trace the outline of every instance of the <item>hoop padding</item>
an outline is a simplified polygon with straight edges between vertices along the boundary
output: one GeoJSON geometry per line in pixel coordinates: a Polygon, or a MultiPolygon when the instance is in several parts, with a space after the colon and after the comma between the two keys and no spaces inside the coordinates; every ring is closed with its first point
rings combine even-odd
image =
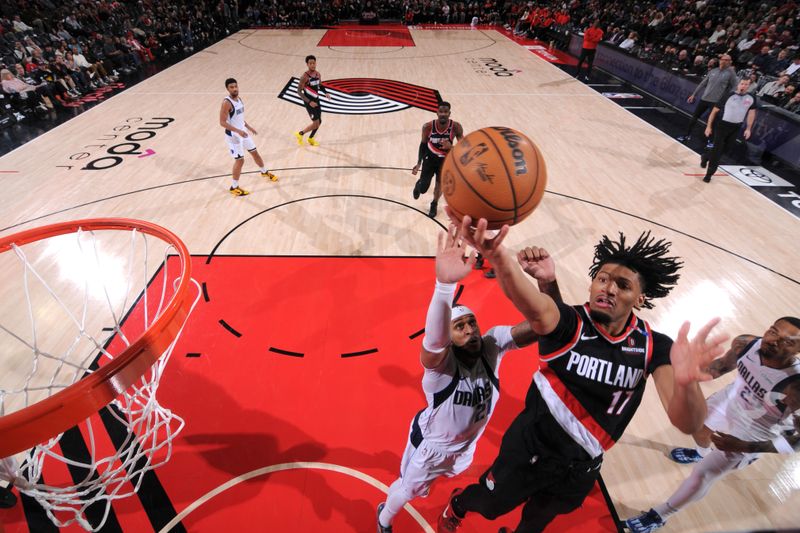
{"type": "Polygon", "coordinates": [[[64,389],[34,404],[4,416],[0,417],[0,458],[12,456],[49,440],[96,413],[139,380],[171,345],[181,330],[192,308],[192,300],[189,296],[189,286],[191,282],[191,257],[185,245],[174,233],[153,223],[131,219],[88,219],[49,225],[0,238],[0,254],[13,248],[61,235],[83,231],[108,230],[137,231],[164,240],[177,251],[182,265],[180,279],[171,300],[165,307],[163,312],[139,338],[107,364],[64,389]]]}

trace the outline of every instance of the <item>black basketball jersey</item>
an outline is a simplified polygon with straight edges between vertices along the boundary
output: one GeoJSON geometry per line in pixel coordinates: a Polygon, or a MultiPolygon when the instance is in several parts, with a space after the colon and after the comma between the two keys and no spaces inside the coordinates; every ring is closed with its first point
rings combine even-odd
{"type": "Polygon", "coordinates": [[[652,331],[648,323],[632,313],[624,330],[619,336],[611,336],[603,326],[590,319],[588,304],[573,306],[559,304],[560,320],[555,331],[539,338],[540,370],[534,377],[534,382],[553,415],[570,435],[594,457],[609,449],[621,436],[636,410],[644,392],[647,377],[660,365],[670,364],[669,356],[672,340],[665,335],[652,331]]]}
{"type": "Polygon", "coordinates": [[[308,81],[304,87],[304,91],[306,95],[312,100],[318,102],[320,97],[319,93],[321,86],[321,77],[318,71],[309,72],[309,71],[305,73],[308,75],[308,81]]]}
{"type": "Polygon", "coordinates": [[[454,123],[452,120],[448,120],[446,127],[441,131],[438,130],[438,120],[433,120],[431,124],[431,129],[428,138],[427,146],[431,153],[439,157],[444,158],[449,151],[449,148],[444,148],[442,142],[446,140],[452,144],[455,132],[454,131],[454,123]]]}

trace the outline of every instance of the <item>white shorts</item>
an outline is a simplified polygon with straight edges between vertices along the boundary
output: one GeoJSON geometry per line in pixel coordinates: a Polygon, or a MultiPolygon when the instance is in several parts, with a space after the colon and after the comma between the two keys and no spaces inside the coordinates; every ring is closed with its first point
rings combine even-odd
{"type": "MultiPolygon", "coordinates": [[[[708,412],[704,425],[713,431],[728,434],[746,441],[753,439],[745,434],[746,432],[731,420],[725,410],[729,401],[728,397],[729,391],[727,387],[709,396],[707,400],[708,412]]],[[[727,462],[726,470],[737,470],[745,467],[752,463],[759,458],[761,454],[757,453],[722,452],[714,450],[714,452],[723,454],[725,459],[718,459],[718,461],[727,462]]]]}
{"type": "Polygon", "coordinates": [[[400,471],[402,487],[410,498],[427,497],[431,485],[435,479],[441,476],[453,477],[461,473],[471,465],[473,459],[475,447],[471,446],[467,451],[455,453],[444,452],[426,441],[424,439],[416,449],[409,441],[402,458],[400,471]]]}
{"type": "Polygon", "coordinates": [[[239,159],[243,157],[245,150],[249,152],[256,150],[256,147],[252,139],[252,135],[248,135],[248,137],[242,137],[232,131],[230,135],[225,134],[226,141],[228,145],[230,153],[234,159],[239,159]]]}

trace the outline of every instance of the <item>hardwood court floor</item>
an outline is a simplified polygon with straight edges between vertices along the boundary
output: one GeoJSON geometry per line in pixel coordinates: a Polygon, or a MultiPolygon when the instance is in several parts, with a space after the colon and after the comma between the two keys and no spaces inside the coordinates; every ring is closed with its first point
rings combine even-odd
{"type": "MultiPolygon", "coordinates": [[[[309,123],[304,109],[277,97],[292,77],[303,73],[305,54],[315,53],[323,80],[366,78],[396,80],[439,91],[467,132],[484,126],[501,125],[522,130],[536,142],[546,159],[549,175],[547,194],[537,212],[510,232],[509,246],[543,245],[554,254],[565,300],[578,303],[586,298],[592,247],[603,233],[635,235],[647,229],[674,242],[673,250],[686,260],[679,287],[653,310],[642,313],[659,330],[674,336],[686,318],[698,326],[715,315],[723,318],[721,329],[731,334],[761,334],[776,317],[799,314],[800,282],[795,248],[800,222],[755,192],[729,178],[716,178],[708,185],[684,173],[696,173],[696,154],[494,31],[412,31],[415,47],[317,47],[325,30],[244,30],[127,90],[1,158],[0,169],[17,173],[0,175],[4,192],[0,213],[2,235],[52,222],[89,217],[131,217],[153,221],[177,232],[195,254],[397,256],[432,256],[440,226],[426,217],[429,196],[413,201],[410,193],[414,180],[408,170],[414,164],[422,124],[435,115],[414,107],[392,113],[357,115],[325,113],[317,147],[297,146],[291,133],[309,123]],[[233,199],[227,192],[231,162],[217,119],[226,77],[237,78],[259,151],[281,180],[275,184],[262,180],[248,158],[242,184],[252,195],[233,199]],[[485,63],[500,63],[513,75],[494,76],[485,63]],[[236,226],[252,218],[243,232],[224,238],[236,226]]],[[[771,456],[725,479],[702,501],[671,520],[665,531],[699,531],[783,527],[800,524],[800,458],[771,456]]],[[[666,498],[690,470],[666,459],[669,448],[691,441],[669,426],[652,386],[622,441],[608,455],[602,473],[620,516],[627,517],[666,498]]],[[[729,376],[703,387],[709,394],[731,381],[729,376]]],[[[234,280],[242,285],[242,304],[247,305],[247,286],[258,280],[234,280]]]]}

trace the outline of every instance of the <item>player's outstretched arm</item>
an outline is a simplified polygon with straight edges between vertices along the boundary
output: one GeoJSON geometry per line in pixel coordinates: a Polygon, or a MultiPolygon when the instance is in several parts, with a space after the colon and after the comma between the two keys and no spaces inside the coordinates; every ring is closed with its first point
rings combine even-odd
{"type": "Polygon", "coordinates": [[[702,427],[707,415],[707,407],[705,399],[699,387],[699,382],[711,380],[713,376],[705,371],[714,359],[721,355],[724,349],[723,345],[728,339],[727,335],[722,334],[709,337],[711,331],[719,322],[719,318],[715,318],[702,327],[694,338],[689,340],[688,335],[690,326],[689,322],[684,322],[670,351],[671,365],[660,365],[653,374],[659,396],[672,424],[681,431],[687,434],[695,433],[702,427]]]}
{"type": "MultiPolygon", "coordinates": [[[[540,292],[550,296],[555,302],[563,302],[556,278],[555,263],[552,257],[546,249],[534,246],[524,248],[517,253],[517,260],[524,272],[536,280],[540,292]]],[[[521,348],[537,341],[538,337],[527,320],[512,328],[512,337],[516,345],[521,348]]]]}
{"type": "Polygon", "coordinates": [[[438,366],[446,355],[451,341],[450,333],[452,304],[458,282],[469,274],[476,260],[475,251],[465,257],[466,244],[459,234],[458,228],[454,225],[450,225],[447,234],[439,234],[436,258],[436,286],[426,315],[425,335],[422,342],[421,359],[422,365],[427,368],[434,368],[438,366]]]}
{"type": "Polygon", "coordinates": [[[740,335],[733,340],[729,349],[723,356],[713,360],[705,371],[715,379],[735,369],[737,359],[748,343],[749,343],[757,337],[750,335],[740,335]]]}
{"type": "MultiPolygon", "coordinates": [[[[558,323],[560,315],[557,305],[553,299],[539,291],[523,273],[518,264],[517,260],[502,243],[509,231],[509,226],[505,226],[493,237],[488,234],[486,219],[480,219],[475,228],[471,228],[472,220],[469,216],[464,216],[460,223],[460,234],[480,253],[492,264],[502,290],[531,325],[532,330],[539,335],[546,335],[553,331],[558,323]]],[[[457,220],[448,206],[446,211],[453,221],[457,220]]]]}

